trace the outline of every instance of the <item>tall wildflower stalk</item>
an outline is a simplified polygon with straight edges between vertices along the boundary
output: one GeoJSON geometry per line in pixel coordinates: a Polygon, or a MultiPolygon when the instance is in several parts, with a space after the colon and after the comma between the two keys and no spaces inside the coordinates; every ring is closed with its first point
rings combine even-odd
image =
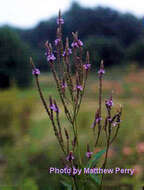
{"type": "MultiPolygon", "coordinates": [[[[31,57],[30,62],[32,66],[32,73],[35,77],[37,88],[43,105],[47,113],[53,127],[54,133],[57,139],[61,149],[64,155],[63,163],[65,168],[71,168],[71,173],[67,178],[71,177],[72,181],[71,183],[66,185],[72,189],[78,190],[85,189],[85,178],[88,179],[85,175],[78,176],[73,173],[74,168],[83,168],[87,167],[96,166],[97,161],[104,152],[105,156],[102,168],[106,167],[108,155],[109,148],[112,143],[116,138],[120,127],[120,121],[122,110],[121,106],[113,116],[111,110],[113,106],[113,100],[112,96],[105,101],[106,111],[107,114],[105,120],[102,116],[102,84],[103,76],[105,73],[103,61],[101,61],[100,68],[98,72],[99,82],[99,91],[98,108],[95,114],[94,120],[92,126],[94,133],[95,137],[94,148],[90,147],[87,143],[87,150],[85,155],[87,158],[87,164],[81,157],[80,145],[79,138],[79,131],[77,121],[78,115],[84,94],[85,89],[89,71],[91,67],[89,55],[89,52],[86,53],[85,61],[82,56],[83,54],[83,42],[79,38],[77,32],[72,32],[73,40],[70,47],[68,36],[65,41],[65,45],[63,44],[62,33],[62,25],[64,24],[64,20],[61,16],[61,12],[59,10],[59,15],[57,19],[57,29],[55,42],[56,56],[54,53],[52,45],[47,41],[45,44],[46,51],[45,55],[51,70],[64,111],[67,120],[72,128],[72,135],[67,128],[64,128],[60,119],[60,111],[58,105],[56,101],[53,97],[49,96],[49,102],[47,102],[44,96],[39,83],[39,79],[40,71],[35,66],[31,57]],[[106,138],[106,148],[95,154],[89,150],[95,148],[98,144],[100,136],[102,131],[104,131],[106,138]],[[74,68],[74,72],[72,72],[72,65],[74,68]],[[112,132],[114,128],[114,134],[112,132]],[[104,121],[102,124],[102,119],[104,121]]],[[[102,189],[104,175],[101,175],[100,178],[96,175],[89,175],[88,178],[92,178],[99,188],[102,189]]]]}

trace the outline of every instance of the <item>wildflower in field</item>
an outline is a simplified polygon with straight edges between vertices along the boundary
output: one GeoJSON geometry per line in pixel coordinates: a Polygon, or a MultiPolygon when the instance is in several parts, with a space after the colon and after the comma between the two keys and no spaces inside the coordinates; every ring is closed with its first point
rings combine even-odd
{"type": "Polygon", "coordinates": [[[87,158],[91,158],[91,155],[94,153],[90,151],[89,144],[87,144],[87,149],[86,156],[87,158]]]}
{"type": "Polygon", "coordinates": [[[91,158],[91,155],[94,153],[92,152],[86,152],[86,156],[87,158],[91,158]]]}
{"type": "Polygon", "coordinates": [[[83,87],[80,85],[76,85],[76,88],[81,91],[83,91],[83,87]]]}
{"type": "Polygon", "coordinates": [[[35,75],[39,75],[40,74],[40,70],[36,68],[35,67],[32,71],[32,74],[35,75]]]}
{"type": "Polygon", "coordinates": [[[48,43],[48,40],[45,44],[46,48],[46,51],[45,55],[47,58],[48,63],[50,61],[54,61],[56,58],[52,52],[52,47],[50,43],[48,43]]]}
{"type": "Polygon", "coordinates": [[[63,81],[62,86],[62,88],[64,91],[67,86],[67,84],[63,81]]]}
{"type": "Polygon", "coordinates": [[[57,46],[60,42],[61,41],[58,37],[55,41],[55,45],[57,46]]]}
{"type": "Polygon", "coordinates": [[[99,110],[96,111],[98,112],[96,112],[94,121],[91,127],[91,128],[95,128],[96,124],[100,122],[102,119],[99,114],[99,110]]]}
{"type": "Polygon", "coordinates": [[[103,75],[105,72],[105,70],[104,69],[100,69],[98,72],[99,75],[103,75]]]}
{"type": "Polygon", "coordinates": [[[104,66],[103,61],[102,59],[100,66],[100,71],[99,69],[98,73],[101,78],[103,74],[105,74],[104,66]]]}
{"type": "Polygon", "coordinates": [[[137,152],[140,153],[144,153],[144,142],[140,142],[142,143],[139,143],[136,147],[137,152]]]}
{"type": "Polygon", "coordinates": [[[57,24],[59,25],[60,24],[64,24],[64,19],[62,18],[57,18],[57,24]]]}
{"type": "Polygon", "coordinates": [[[71,44],[72,48],[78,48],[82,46],[83,46],[83,42],[80,40],[78,40],[76,41],[71,44]]]}
{"type": "Polygon", "coordinates": [[[107,108],[111,108],[113,105],[113,103],[112,96],[107,100],[105,102],[107,108]]]}
{"type": "Polygon", "coordinates": [[[66,53],[66,51],[63,52],[63,53],[64,58],[67,54],[68,55],[72,54],[72,51],[69,47],[66,53]]]}
{"type": "Polygon", "coordinates": [[[50,53],[47,57],[47,61],[53,61],[57,58],[54,56],[55,55],[51,53],[51,55],[50,53]]]}
{"type": "Polygon", "coordinates": [[[91,65],[92,64],[85,64],[84,63],[83,68],[86,70],[90,69],[91,65]]]}
{"type": "Polygon", "coordinates": [[[127,156],[132,154],[132,149],[129,147],[127,146],[122,149],[122,153],[127,156]]]}
{"type": "Polygon", "coordinates": [[[50,107],[50,109],[54,111],[55,112],[59,112],[59,110],[57,106],[55,105],[57,104],[51,104],[50,107]]]}
{"type": "Polygon", "coordinates": [[[73,152],[71,150],[66,158],[66,160],[71,162],[71,161],[75,159],[73,155],[73,152]]]}

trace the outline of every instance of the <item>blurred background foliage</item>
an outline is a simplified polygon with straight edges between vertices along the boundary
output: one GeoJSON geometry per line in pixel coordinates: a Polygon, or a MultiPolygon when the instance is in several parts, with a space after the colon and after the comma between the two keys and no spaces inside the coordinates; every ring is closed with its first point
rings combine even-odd
{"type": "MultiPolygon", "coordinates": [[[[35,190],[42,190],[65,189],[60,182],[62,177],[58,175],[50,175],[48,171],[48,167],[62,167],[60,159],[62,156],[55,138],[54,133],[41,102],[31,75],[31,69],[29,63],[29,57],[32,56],[37,66],[43,72],[40,76],[40,82],[47,100],[49,95],[55,97],[62,111],[62,109],[51,74],[49,72],[49,68],[44,55],[45,51],[44,46],[45,41],[48,40],[54,45],[54,41],[56,37],[56,18],[54,17],[47,21],[41,21],[35,28],[24,30],[17,28],[6,26],[0,28],[0,184],[4,190],[24,190],[28,189],[35,190]]],[[[85,8],[74,2],[70,9],[62,15],[65,21],[63,32],[65,38],[67,35],[72,43],[72,31],[78,31],[79,37],[84,43],[84,52],[90,50],[90,59],[92,66],[92,71],[88,81],[86,92],[79,117],[79,123],[82,155],[85,155],[86,147],[86,142],[91,144],[92,135],[91,126],[95,112],[97,108],[98,85],[97,80],[97,73],[100,60],[103,59],[106,67],[106,73],[103,85],[103,99],[107,98],[113,89],[114,96],[115,110],[119,104],[123,104],[124,109],[120,133],[109,154],[109,168],[115,167],[128,168],[136,168],[136,175],[132,176],[116,175],[106,176],[106,184],[125,183],[134,185],[134,190],[138,190],[143,185],[144,179],[144,162],[143,158],[144,150],[144,121],[143,117],[144,109],[144,68],[144,57],[143,50],[144,45],[143,36],[144,32],[143,23],[143,19],[138,18],[131,14],[123,14],[110,8],[99,7],[93,8],[85,8]]],[[[64,117],[63,111],[61,114],[61,119],[64,127],[68,128],[68,124],[64,117]]],[[[93,150],[95,152],[103,148],[104,143],[101,138],[98,148],[93,150]]]]}

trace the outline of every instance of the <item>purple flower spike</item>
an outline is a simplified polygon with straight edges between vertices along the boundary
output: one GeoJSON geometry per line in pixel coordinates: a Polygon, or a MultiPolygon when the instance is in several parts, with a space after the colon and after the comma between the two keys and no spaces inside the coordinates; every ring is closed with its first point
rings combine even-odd
{"type": "Polygon", "coordinates": [[[51,55],[50,53],[47,57],[47,61],[53,61],[57,58],[54,56],[55,55],[51,53],[51,55]]]}
{"type": "Polygon", "coordinates": [[[94,153],[92,152],[86,152],[86,156],[87,158],[91,158],[91,155],[94,153]]]}
{"type": "Polygon", "coordinates": [[[71,45],[74,49],[75,47],[78,48],[82,46],[83,46],[83,42],[80,40],[73,42],[71,45]]]}
{"type": "Polygon", "coordinates": [[[83,87],[81,85],[77,85],[76,88],[81,91],[83,91],[83,87]]]}
{"type": "Polygon", "coordinates": [[[53,105],[50,105],[50,109],[54,111],[55,112],[59,112],[59,111],[55,104],[51,104],[53,105]]]}
{"type": "Polygon", "coordinates": [[[104,69],[100,69],[98,72],[99,75],[101,75],[105,74],[105,70],[104,69]]]}
{"type": "Polygon", "coordinates": [[[113,106],[113,101],[111,96],[108,100],[107,99],[105,103],[107,107],[110,108],[113,106]]]}
{"type": "Polygon", "coordinates": [[[32,71],[32,74],[35,75],[39,75],[40,74],[40,70],[36,68],[35,67],[32,71]]]}
{"type": "Polygon", "coordinates": [[[58,18],[57,21],[58,26],[60,24],[64,24],[64,19],[62,18],[58,18]]]}
{"type": "Polygon", "coordinates": [[[73,152],[71,150],[66,158],[66,160],[71,162],[71,161],[75,159],[74,155],[73,157],[73,152]]]}
{"type": "Polygon", "coordinates": [[[57,46],[59,44],[60,40],[58,37],[55,41],[55,45],[57,46]]]}
{"type": "MultiPolygon", "coordinates": [[[[67,51],[68,55],[72,54],[72,51],[69,47],[68,49],[68,53],[67,51]]],[[[64,51],[63,54],[63,56],[66,56],[66,51],[64,51]]]]}
{"type": "Polygon", "coordinates": [[[85,70],[86,70],[90,69],[91,65],[92,64],[84,64],[83,66],[85,70]]]}

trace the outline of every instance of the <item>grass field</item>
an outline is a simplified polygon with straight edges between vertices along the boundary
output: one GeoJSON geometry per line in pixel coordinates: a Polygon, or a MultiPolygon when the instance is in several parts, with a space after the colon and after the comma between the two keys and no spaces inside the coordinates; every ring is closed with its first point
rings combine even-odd
{"type": "MultiPolygon", "coordinates": [[[[48,167],[53,166],[60,168],[60,158],[62,157],[62,153],[57,142],[49,120],[41,102],[35,84],[31,88],[24,90],[18,90],[15,88],[7,91],[1,92],[0,96],[1,100],[0,101],[1,111],[0,116],[3,120],[1,128],[2,153],[4,162],[0,163],[1,177],[4,184],[16,184],[17,187],[23,187],[24,190],[29,187],[32,190],[47,190],[60,188],[59,184],[60,176],[48,175],[48,167]],[[8,121],[5,125],[4,116],[8,118],[7,114],[10,112],[8,121]],[[4,115],[2,109],[6,110],[4,115]]],[[[106,71],[103,83],[103,100],[109,97],[109,96],[113,90],[114,106],[114,111],[121,104],[123,107],[123,112],[121,126],[118,137],[112,146],[109,155],[108,168],[116,167],[125,168],[137,168],[136,172],[134,176],[122,175],[116,175],[106,176],[106,183],[112,184],[121,182],[122,183],[135,184],[135,190],[138,190],[140,186],[144,185],[144,158],[143,160],[144,152],[144,124],[144,74],[144,70],[138,70],[131,66],[130,68],[116,68],[106,71]]],[[[94,139],[91,127],[98,102],[98,75],[93,73],[88,79],[86,91],[82,104],[78,119],[81,152],[84,155],[86,151],[86,143],[93,144],[92,140],[94,139]]],[[[60,115],[63,128],[64,127],[69,128],[69,124],[65,118],[61,104],[60,104],[56,88],[51,75],[45,73],[40,75],[40,83],[47,101],[49,95],[53,96],[58,102],[60,109],[60,115]]],[[[104,134],[99,143],[98,148],[102,149],[104,145],[103,138],[105,138],[104,134]]],[[[97,149],[92,151],[96,153],[97,149]]]]}

